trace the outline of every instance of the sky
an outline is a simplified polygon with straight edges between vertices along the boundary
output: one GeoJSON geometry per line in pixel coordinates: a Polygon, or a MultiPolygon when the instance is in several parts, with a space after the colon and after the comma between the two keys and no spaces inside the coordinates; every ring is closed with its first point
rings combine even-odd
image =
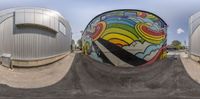
{"type": "Polygon", "coordinates": [[[112,10],[121,9],[136,9],[151,12],[161,17],[168,25],[168,39],[167,37],[168,42],[166,43],[170,44],[174,40],[178,40],[182,42],[186,41],[188,43],[189,26],[188,21],[191,15],[192,15],[200,11],[200,0],[0,0],[0,10],[1,10],[14,7],[40,7],[47,8],[58,11],[58,12],[62,14],[69,23],[72,29],[73,37],[74,40],[76,41],[81,38],[81,34],[80,31],[84,30],[88,23],[96,16],[104,12],[112,10]]]}

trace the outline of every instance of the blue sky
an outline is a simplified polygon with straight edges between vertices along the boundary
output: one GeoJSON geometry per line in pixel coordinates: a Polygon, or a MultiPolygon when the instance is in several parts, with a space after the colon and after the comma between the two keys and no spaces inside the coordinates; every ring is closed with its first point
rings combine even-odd
{"type": "Polygon", "coordinates": [[[172,40],[176,39],[182,41],[180,42],[184,42],[185,39],[188,43],[188,32],[189,34],[188,23],[189,17],[193,14],[199,11],[200,11],[200,0],[0,0],[0,10],[9,8],[14,7],[19,7],[23,6],[27,7],[31,6],[32,7],[42,7],[47,8],[58,11],[59,12],[68,20],[72,28],[73,35],[73,39],[78,40],[81,36],[81,35],[80,31],[85,29],[86,25],[91,21],[93,17],[106,11],[117,9],[134,9],[145,10],[153,13],[159,16],[169,25],[168,30],[168,44],[170,44],[172,40]]]}

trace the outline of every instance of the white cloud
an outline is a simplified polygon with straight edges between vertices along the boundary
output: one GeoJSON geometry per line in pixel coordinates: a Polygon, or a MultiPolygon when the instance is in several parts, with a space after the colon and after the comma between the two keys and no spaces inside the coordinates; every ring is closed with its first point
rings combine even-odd
{"type": "Polygon", "coordinates": [[[177,34],[181,34],[185,32],[182,28],[178,28],[177,30],[177,34]]]}

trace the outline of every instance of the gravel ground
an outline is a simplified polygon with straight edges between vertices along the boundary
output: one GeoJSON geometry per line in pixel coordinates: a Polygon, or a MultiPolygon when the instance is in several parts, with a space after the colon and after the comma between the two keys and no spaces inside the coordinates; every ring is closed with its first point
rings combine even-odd
{"type": "Polygon", "coordinates": [[[51,86],[42,88],[32,89],[22,89],[12,88],[5,85],[0,85],[0,98],[5,99],[70,99],[74,98],[79,99],[122,99],[120,98],[129,99],[192,99],[200,99],[200,85],[198,84],[189,77],[183,66],[179,57],[173,55],[167,59],[159,61],[152,65],[147,65],[135,68],[136,69],[129,68],[123,69],[125,68],[114,67],[110,65],[106,64],[102,64],[93,60],[86,56],[80,54],[76,54],[75,58],[71,68],[66,76],[59,82],[51,86]]]}

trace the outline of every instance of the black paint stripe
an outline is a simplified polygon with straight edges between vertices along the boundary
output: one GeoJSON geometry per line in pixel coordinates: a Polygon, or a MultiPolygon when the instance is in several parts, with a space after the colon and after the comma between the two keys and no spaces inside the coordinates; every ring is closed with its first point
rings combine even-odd
{"type": "Polygon", "coordinates": [[[119,58],[120,59],[124,61],[125,62],[126,62],[131,65],[136,66],[142,65],[146,63],[147,63],[147,61],[137,57],[134,55],[128,52],[120,47],[109,42],[103,39],[99,38],[98,41],[99,42],[105,47],[113,54],[119,58]]]}
{"type": "Polygon", "coordinates": [[[96,46],[94,48],[96,53],[99,53],[97,54],[100,58],[101,56],[101,60],[102,59],[104,63],[108,63],[114,65],[105,55],[97,46],[94,41],[93,43],[92,41],[93,46],[96,46]]]}

